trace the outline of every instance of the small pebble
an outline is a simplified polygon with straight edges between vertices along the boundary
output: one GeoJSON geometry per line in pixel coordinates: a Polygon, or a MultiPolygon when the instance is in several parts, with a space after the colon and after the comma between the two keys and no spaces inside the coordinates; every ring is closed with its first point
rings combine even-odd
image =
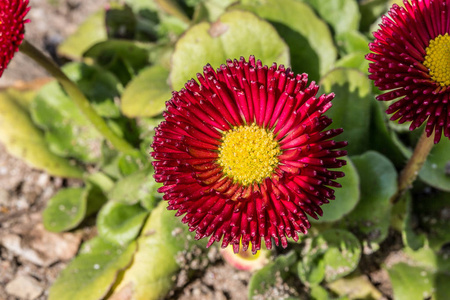
{"type": "Polygon", "coordinates": [[[11,281],[6,285],[6,291],[8,294],[18,298],[23,299],[31,300],[35,299],[41,295],[44,289],[41,283],[32,277],[28,275],[18,275],[11,281]]]}

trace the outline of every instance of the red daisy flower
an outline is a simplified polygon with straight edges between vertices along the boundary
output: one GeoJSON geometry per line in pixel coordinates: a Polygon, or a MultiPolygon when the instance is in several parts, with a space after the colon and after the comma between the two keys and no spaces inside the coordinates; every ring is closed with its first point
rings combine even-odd
{"type": "Polygon", "coordinates": [[[411,2],[404,0],[404,8],[394,4],[386,16],[383,16],[379,31],[374,33],[375,41],[369,44],[370,49],[373,53],[368,54],[366,58],[371,61],[369,68],[369,77],[380,90],[387,91],[377,97],[378,100],[385,101],[397,99],[394,103],[390,105],[386,112],[392,114],[391,119],[402,123],[411,121],[410,130],[414,130],[426,121],[426,131],[428,137],[435,131],[434,143],[438,143],[443,133],[445,137],[450,137],[450,111],[449,107],[450,83],[450,0],[411,0],[411,2]]]}
{"type": "Polygon", "coordinates": [[[29,10],[28,4],[29,0],[1,0],[0,3],[0,77],[1,77],[8,64],[18,50],[24,38],[24,33],[25,31],[24,24],[30,22],[25,17],[29,10]]]}
{"type": "Polygon", "coordinates": [[[323,213],[320,206],[334,198],[334,190],[329,187],[341,187],[334,179],[344,176],[343,172],[329,170],[345,165],[345,161],[337,158],[346,155],[346,151],[338,151],[348,142],[336,142],[331,139],[341,133],[342,129],[323,130],[333,122],[322,113],[330,108],[334,94],[316,96],[319,87],[313,82],[307,87],[307,74],[296,75],[289,69],[274,64],[269,68],[251,56],[248,63],[243,57],[238,61],[229,60],[216,71],[209,65],[205,66],[203,75],[197,74],[200,85],[192,78],[180,92],[174,92],[171,100],[166,103],[167,109],[163,115],[165,119],[157,128],[152,146],[156,181],[165,184],[159,190],[168,202],[168,209],[177,211],[176,216],[185,215],[182,221],[188,224],[191,231],[196,231],[196,239],[211,236],[207,247],[223,238],[222,247],[232,244],[235,252],[239,251],[241,241],[245,252],[251,241],[253,254],[260,249],[263,238],[269,250],[274,239],[276,245],[288,246],[286,236],[298,240],[298,232],[305,233],[310,226],[306,214],[316,218],[323,213]]]}

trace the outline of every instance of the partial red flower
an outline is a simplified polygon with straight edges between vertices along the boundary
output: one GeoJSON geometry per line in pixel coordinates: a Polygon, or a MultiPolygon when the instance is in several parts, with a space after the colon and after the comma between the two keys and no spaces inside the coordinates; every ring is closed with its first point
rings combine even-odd
{"type": "Polygon", "coordinates": [[[10,61],[18,50],[24,38],[24,33],[25,31],[24,24],[30,21],[24,18],[29,11],[28,0],[1,0],[0,3],[0,78],[7,67],[10,61]]]}
{"type": "Polygon", "coordinates": [[[400,123],[411,122],[410,131],[426,123],[425,129],[428,137],[435,131],[434,143],[438,143],[443,135],[450,138],[450,110],[449,103],[450,87],[450,0],[437,1],[429,0],[404,0],[404,8],[394,4],[386,16],[382,17],[382,23],[379,30],[374,33],[375,41],[369,44],[370,49],[373,53],[368,54],[366,58],[371,61],[369,68],[369,77],[380,90],[387,91],[377,97],[378,100],[385,101],[397,99],[386,112],[392,115],[390,120],[396,120],[400,123]]]}
{"type": "Polygon", "coordinates": [[[177,211],[176,216],[186,215],[181,220],[189,225],[191,231],[196,231],[196,239],[211,236],[207,247],[222,239],[222,248],[232,243],[235,253],[239,251],[241,241],[245,252],[251,242],[253,254],[261,248],[261,239],[270,250],[273,242],[277,245],[287,246],[287,236],[298,241],[298,233],[306,233],[310,225],[307,214],[317,219],[322,214],[321,205],[334,198],[334,191],[331,187],[341,187],[335,180],[345,174],[334,169],[345,165],[345,161],[337,158],[346,155],[346,151],[336,150],[347,145],[345,141],[337,142],[332,139],[341,133],[342,129],[324,130],[333,122],[324,114],[330,107],[334,94],[316,97],[319,87],[313,82],[308,85],[307,74],[296,75],[290,70],[281,65],[264,66],[252,56],[247,63],[244,58],[233,61],[229,60],[216,71],[209,65],[204,67],[203,75],[197,74],[200,85],[192,78],[180,92],[174,92],[163,115],[165,119],[157,128],[152,146],[156,181],[165,184],[159,190],[168,202],[168,209],[177,211]]]}

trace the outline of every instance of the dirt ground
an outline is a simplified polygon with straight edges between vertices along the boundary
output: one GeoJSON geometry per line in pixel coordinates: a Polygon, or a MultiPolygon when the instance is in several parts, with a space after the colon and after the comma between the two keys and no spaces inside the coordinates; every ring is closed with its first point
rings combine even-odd
{"type": "MultiPolygon", "coordinates": [[[[57,234],[46,232],[42,226],[41,213],[49,198],[61,187],[81,185],[81,182],[52,177],[45,173],[32,169],[24,163],[6,153],[4,148],[0,143],[0,300],[27,299],[47,299],[48,289],[59,273],[76,254],[81,243],[96,234],[94,222],[87,222],[79,229],[69,233],[57,234]]],[[[56,46],[66,37],[75,31],[78,25],[89,15],[107,4],[108,0],[89,1],[85,0],[31,0],[30,22],[26,28],[26,38],[38,47],[54,57],[56,46]]],[[[247,286],[251,273],[238,271],[223,262],[216,248],[212,248],[208,254],[209,266],[198,268],[193,277],[188,278],[187,274],[193,263],[188,263],[179,274],[176,287],[168,294],[167,299],[191,300],[196,299],[227,299],[242,300],[247,298],[247,286]]],[[[383,247],[387,250],[376,254],[369,254],[364,256],[361,264],[363,272],[383,294],[385,299],[392,299],[392,291],[386,272],[379,267],[391,251],[396,249],[401,242],[393,234],[383,247]]],[[[0,88],[22,81],[26,82],[39,78],[48,77],[45,72],[21,53],[17,53],[0,80],[0,88]]]]}

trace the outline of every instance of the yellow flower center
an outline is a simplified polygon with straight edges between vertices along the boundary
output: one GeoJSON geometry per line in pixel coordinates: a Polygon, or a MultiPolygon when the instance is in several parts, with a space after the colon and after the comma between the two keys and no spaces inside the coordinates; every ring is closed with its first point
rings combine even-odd
{"type": "Polygon", "coordinates": [[[221,146],[219,148],[219,156],[218,163],[223,169],[223,173],[229,177],[245,186],[255,183],[260,183],[266,178],[271,176],[278,163],[278,157],[281,153],[278,143],[274,140],[274,136],[272,132],[268,132],[264,129],[259,127],[255,124],[236,127],[224,133],[221,146]]]}
{"type": "Polygon", "coordinates": [[[434,39],[430,41],[429,45],[426,49],[426,53],[425,60],[423,64],[429,69],[429,73],[432,79],[437,83],[444,87],[450,85],[450,37],[447,32],[444,36],[440,35],[434,39]]]}

